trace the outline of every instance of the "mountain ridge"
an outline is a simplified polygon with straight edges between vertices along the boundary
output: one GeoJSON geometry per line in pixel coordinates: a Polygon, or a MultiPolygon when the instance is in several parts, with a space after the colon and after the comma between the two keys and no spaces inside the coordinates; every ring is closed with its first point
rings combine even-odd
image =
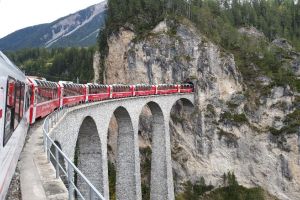
{"type": "Polygon", "coordinates": [[[52,22],[27,27],[16,31],[0,39],[0,50],[5,51],[12,51],[27,48],[43,47],[47,48],[62,47],[83,47],[90,46],[96,44],[97,37],[100,30],[104,25],[106,16],[107,6],[107,2],[105,1],[100,3],[99,3],[60,18],[52,22]]]}

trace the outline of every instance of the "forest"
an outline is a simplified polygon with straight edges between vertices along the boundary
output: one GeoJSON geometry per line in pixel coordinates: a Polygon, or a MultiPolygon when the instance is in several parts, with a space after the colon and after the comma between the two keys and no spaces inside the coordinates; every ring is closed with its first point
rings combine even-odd
{"type": "Polygon", "coordinates": [[[33,76],[43,77],[48,80],[55,81],[63,80],[76,82],[77,78],[82,83],[86,83],[92,81],[94,76],[93,71],[93,58],[95,50],[95,47],[83,48],[77,48],[73,47],[71,48],[67,48],[47,49],[43,48],[25,49],[14,52],[6,52],[7,56],[23,71],[24,71],[26,75],[33,76]]]}
{"type": "Polygon", "coordinates": [[[101,36],[105,37],[118,30],[118,28],[128,23],[134,26],[135,33],[143,33],[147,30],[149,30],[168,15],[173,15],[177,16],[181,15],[187,17],[199,27],[201,27],[201,31],[227,47],[233,45],[223,40],[230,40],[221,32],[231,28],[247,26],[253,26],[262,31],[270,41],[279,37],[283,37],[291,41],[296,48],[300,49],[300,2],[295,4],[293,0],[231,0],[141,0],[108,0],[109,11],[105,30],[103,35],[100,35],[99,41],[101,42],[101,36]]]}

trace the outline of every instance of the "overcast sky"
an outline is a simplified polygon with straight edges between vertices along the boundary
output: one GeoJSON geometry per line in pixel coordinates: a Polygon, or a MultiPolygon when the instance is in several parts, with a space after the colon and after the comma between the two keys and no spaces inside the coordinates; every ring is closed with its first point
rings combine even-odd
{"type": "Polygon", "coordinates": [[[51,22],[59,18],[85,8],[91,5],[96,4],[104,0],[0,0],[0,38],[1,38],[13,32],[22,28],[39,24],[51,22]]]}

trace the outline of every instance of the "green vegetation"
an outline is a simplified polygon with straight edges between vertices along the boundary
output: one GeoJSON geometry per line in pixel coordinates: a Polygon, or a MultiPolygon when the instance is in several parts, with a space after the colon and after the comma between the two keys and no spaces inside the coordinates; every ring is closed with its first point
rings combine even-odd
{"type": "Polygon", "coordinates": [[[239,185],[235,185],[237,186],[230,186],[219,188],[202,197],[201,200],[264,200],[264,193],[263,189],[258,187],[256,188],[251,188],[249,189],[239,185]]]}
{"type": "Polygon", "coordinates": [[[226,175],[224,172],[223,179],[223,185],[226,187],[219,188],[212,191],[208,194],[203,195],[200,199],[207,200],[264,200],[264,191],[260,188],[251,188],[249,189],[239,185],[233,172],[228,172],[226,175]]]}
{"type": "MultiPolygon", "coordinates": [[[[291,57],[285,50],[272,46],[270,47],[269,42],[279,37],[283,37],[289,40],[297,50],[300,50],[300,1],[295,5],[293,0],[278,1],[276,0],[247,0],[245,1],[233,0],[231,6],[228,0],[221,1],[215,0],[193,0],[188,3],[184,0],[109,0],[108,5],[109,9],[107,18],[106,27],[99,36],[98,43],[102,58],[105,58],[108,51],[107,40],[109,36],[118,32],[121,27],[131,29],[137,34],[137,38],[144,38],[157,23],[165,18],[173,22],[182,19],[182,17],[188,18],[198,29],[203,34],[209,39],[218,44],[226,51],[233,53],[238,66],[243,75],[244,80],[248,83],[249,88],[253,90],[253,94],[266,94],[272,86],[284,86],[288,84],[294,89],[300,91],[300,80],[296,78],[288,67],[284,67],[289,63],[291,57]],[[239,33],[238,27],[254,27],[263,32],[266,37],[247,36],[246,34],[239,33]],[[257,74],[264,75],[272,79],[272,85],[265,88],[257,83],[257,74]]],[[[170,35],[176,35],[176,26],[170,31],[170,35]]],[[[102,59],[102,74],[105,70],[103,60],[102,59]]],[[[185,60],[189,61],[188,56],[185,60]]]]}
{"type": "Polygon", "coordinates": [[[227,132],[222,129],[219,129],[218,133],[217,131],[218,137],[218,138],[220,141],[223,137],[224,139],[224,140],[227,144],[228,147],[233,147],[237,148],[238,146],[238,137],[235,135],[231,133],[227,132]]]}
{"type": "Polygon", "coordinates": [[[176,195],[176,200],[180,200],[195,199],[195,200],[200,198],[205,192],[210,191],[214,188],[213,187],[212,185],[206,185],[205,180],[202,176],[199,181],[198,181],[194,184],[193,184],[189,181],[184,184],[184,191],[181,193],[176,195]]]}
{"type": "Polygon", "coordinates": [[[207,112],[208,115],[212,115],[214,118],[216,116],[216,112],[214,106],[212,104],[208,104],[206,108],[207,112]]]}
{"type": "Polygon", "coordinates": [[[198,200],[196,199],[203,200],[264,200],[264,190],[258,187],[256,188],[251,188],[249,189],[239,185],[233,172],[229,172],[223,175],[223,183],[224,187],[215,188],[211,185],[206,185],[203,177],[199,178],[201,179],[194,184],[189,181],[184,184],[184,191],[176,195],[176,200],[198,200]]]}
{"type": "Polygon", "coordinates": [[[108,170],[109,186],[109,194],[110,200],[116,200],[116,170],[114,164],[110,161],[108,159],[108,170]]]}
{"type": "Polygon", "coordinates": [[[44,77],[48,80],[55,81],[64,80],[76,82],[78,76],[80,83],[90,82],[93,78],[93,57],[95,50],[94,46],[89,48],[70,48],[48,49],[37,48],[35,49],[25,49],[14,52],[7,52],[8,57],[28,75],[35,76],[44,77]]]}
{"type": "Polygon", "coordinates": [[[233,114],[230,112],[225,112],[220,115],[220,121],[225,122],[229,122],[239,124],[249,123],[247,118],[245,114],[244,113],[238,114],[233,114]]]}
{"type": "Polygon", "coordinates": [[[145,200],[150,200],[150,189],[151,171],[151,163],[152,149],[149,147],[145,147],[147,148],[140,148],[141,166],[140,169],[141,171],[142,181],[141,185],[142,189],[142,199],[145,200]]]}
{"type": "Polygon", "coordinates": [[[289,134],[293,134],[298,132],[299,131],[300,123],[300,111],[299,109],[295,109],[294,112],[291,113],[287,115],[284,121],[284,125],[285,124],[282,128],[278,130],[272,127],[270,127],[270,132],[274,135],[279,135],[284,133],[289,134]]]}

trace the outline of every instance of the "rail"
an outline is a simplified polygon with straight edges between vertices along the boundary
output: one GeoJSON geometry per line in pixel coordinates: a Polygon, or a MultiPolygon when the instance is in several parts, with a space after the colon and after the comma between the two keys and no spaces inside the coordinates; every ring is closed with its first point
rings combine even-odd
{"type": "Polygon", "coordinates": [[[60,174],[64,175],[67,179],[68,191],[68,196],[70,200],[74,199],[74,198],[78,199],[87,200],[105,200],[103,196],[100,193],[93,185],[84,175],[73,163],[62,151],[50,137],[48,134],[50,130],[69,110],[69,108],[64,108],[55,111],[46,117],[44,121],[43,128],[44,150],[47,154],[48,163],[52,161],[56,171],[56,178],[60,178],[60,174]],[[74,176],[74,172],[85,182],[88,187],[89,192],[88,197],[85,197],[81,190],[76,186],[74,176]],[[62,157],[67,165],[65,170],[63,165],[59,162],[62,157]],[[55,152],[51,151],[51,147],[53,147],[55,152]]]}

